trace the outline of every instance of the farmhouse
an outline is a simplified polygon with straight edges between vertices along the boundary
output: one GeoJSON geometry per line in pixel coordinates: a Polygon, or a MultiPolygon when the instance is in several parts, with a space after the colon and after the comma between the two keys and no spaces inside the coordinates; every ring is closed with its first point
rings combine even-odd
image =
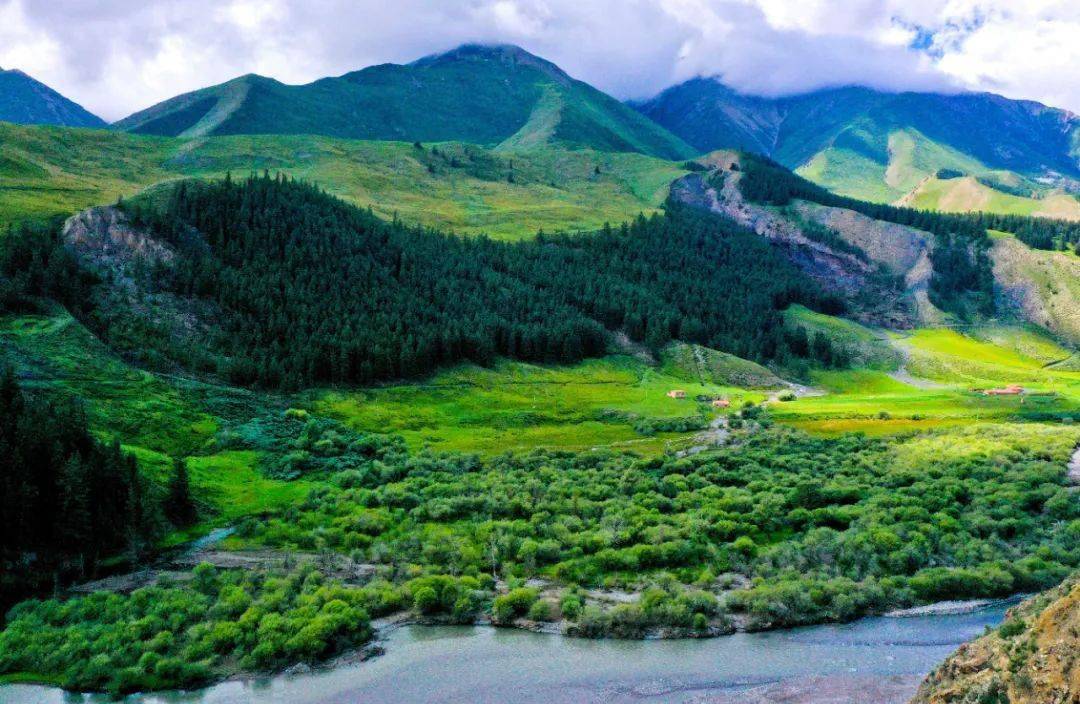
{"type": "Polygon", "coordinates": [[[982,394],[990,396],[1017,395],[1024,393],[1024,387],[1017,385],[1010,385],[1003,388],[993,388],[984,390],[982,394]]]}
{"type": "Polygon", "coordinates": [[[675,399],[686,399],[686,391],[677,389],[668,391],[666,395],[670,398],[675,399]]]}
{"type": "Polygon", "coordinates": [[[730,401],[725,398],[718,398],[713,400],[711,404],[713,408],[726,408],[730,407],[730,401]]]}

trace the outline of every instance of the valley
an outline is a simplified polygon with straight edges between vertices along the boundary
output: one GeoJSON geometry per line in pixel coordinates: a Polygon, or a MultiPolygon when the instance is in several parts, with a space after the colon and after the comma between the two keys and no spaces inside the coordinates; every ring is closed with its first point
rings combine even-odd
{"type": "MultiPolygon", "coordinates": [[[[454,700],[629,700],[704,697],[711,701],[968,701],[955,697],[1065,691],[1075,670],[1072,586],[1080,566],[1076,465],[1080,449],[1080,226],[1071,113],[988,95],[888,94],[854,86],[774,100],[737,95],[710,78],[675,86],[648,103],[624,104],[518,47],[466,45],[450,52],[293,86],[254,74],[170,99],[111,125],[0,124],[0,523],[0,702],[59,701],[74,692],[141,701],[318,702],[357,697],[425,702],[436,680],[454,700]],[[986,633],[919,682],[938,661],[985,627],[986,633]],[[963,132],[977,116],[996,137],[963,132]]],[[[39,92],[13,94],[21,114],[40,107],[39,92]]]]}

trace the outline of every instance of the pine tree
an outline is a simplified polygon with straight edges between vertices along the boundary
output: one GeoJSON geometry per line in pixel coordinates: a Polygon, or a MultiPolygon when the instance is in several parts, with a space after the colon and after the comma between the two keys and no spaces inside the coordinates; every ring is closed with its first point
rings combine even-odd
{"type": "Polygon", "coordinates": [[[191,525],[197,517],[196,509],[191,494],[187,464],[182,458],[175,458],[173,464],[172,473],[169,480],[163,506],[163,513],[173,525],[180,527],[191,525]]]}
{"type": "Polygon", "coordinates": [[[69,554],[75,556],[80,575],[84,570],[86,565],[86,547],[90,543],[93,519],[89,503],[90,490],[87,483],[86,470],[77,455],[72,454],[64,464],[59,475],[60,505],[56,529],[59,547],[69,554]]]}

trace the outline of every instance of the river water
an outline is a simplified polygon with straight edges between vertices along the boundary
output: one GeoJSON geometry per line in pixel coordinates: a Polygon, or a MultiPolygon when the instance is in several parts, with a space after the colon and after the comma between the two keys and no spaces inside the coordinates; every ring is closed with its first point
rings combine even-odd
{"type": "MultiPolygon", "coordinates": [[[[741,634],[705,640],[639,641],[586,640],[489,627],[406,627],[390,632],[383,643],[387,654],[369,661],[344,664],[332,669],[253,680],[225,682],[197,692],[129,696],[129,704],[299,704],[450,703],[489,704],[515,702],[547,704],[673,702],[730,704],[750,702],[813,702],[873,704],[906,701],[924,675],[959,645],[1002,621],[1005,606],[994,606],[971,614],[901,618],[876,617],[842,625],[827,625],[755,634],[741,634]]],[[[0,704],[97,704],[106,698],[66,694],[55,688],[25,685],[0,686],[0,704]]]]}

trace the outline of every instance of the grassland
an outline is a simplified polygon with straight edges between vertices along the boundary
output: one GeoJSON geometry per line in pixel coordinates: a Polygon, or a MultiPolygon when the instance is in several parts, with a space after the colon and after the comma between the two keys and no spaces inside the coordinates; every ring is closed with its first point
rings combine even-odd
{"type": "Polygon", "coordinates": [[[361,390],[327,390],[310,392],[301,404],[316,413],[333,417],[360,431],[397,433],[411,446],[492,454],[509,450],[527,450],[539,447],[557,449],[588,449],[603,445],[649,454],[685,446],[694,434],[661,432],[647,437],[635,430],[635,420],[691,417],[708,411],[693,399],[697,396],[728,397],[734,406],[764,400],[766,392],[699,379],[696,372],[669,358],[661,368],[631,356],[614,356],[566,367],[547,367],[504,361],[490,370],[468,365],[444,372],[422,384],[408,384],[361,390]],[[671,399],[665,394],[674,388],[686,391],[687,399],[671,399]]]}
{"type": "Polygon", "coordinates": [[[747,402],[767,402],[773,421],[825,436],[853,432],[886,435],[951,427],[959,445],[971,442],[967,427],[994,428],[991,434],[1061,427],[1062,419],[1080,420],[1080,369],[1067,363],[1072,353],[1036,328],[988,327],[970,330],[925,329],[906,334],[888,333],[794,307],[788,319],[858,351],[859,368],[811,372],[809,381],[820,394],[778,401],[779,377],[764,367],[714,351],[682,345],[669,347],[658,361],[633,351],[562,368],[503,361],[490,368],[466,366],[445,370],[424,382],[359,389],[316,389],[289,396],[232,388],[179,375],[152,374],[135,368],[116,356],[63,310],[0,318],[0,345],[28,387],[65,392],[83,399],[90,424],[101,437],[118,439],[150,476],[164,477],[173,457],[187,457],[198,499],[213,510],[203,524],[169,539],[173,542],[223,524],[300,501],[318,481],[273,479],[265,475],[262,451],[230,447],[218,438],[259,418],[276,417],[292,406],[339,422],[356,431],[400,434],[411,448],[469,452],[487,456],[534,449],[581,450],[602,447],[630,450],[646,456],[687,449],[717,412],[694,397],[729,397],[733,412],[747,402]],[[988,397],[976,389],[1020,383],[1030,391],[1023,396],[988,397]],[[665,430],[665,423],[691,419],[693,427],[677,432],[665,430]],[[671,399],[665,394],[672,389],[686,390],[688,399],[671,399]]]}
{"type": "Polygon", "coordinates": [[[1071,358],[1072,352],[1034,328],[987,327],[958,331],[946,328],[927,328],[907,334],[888,333],[890,345],[902,354],[903,364],[893,370],[862,369],[812,372],[812,383],[827,393],[771,406],[775,419],[815,433],[831,435],[854,431],[877,435],[947,426],[1024,421],[1080,420],[1080,373],[1053,363],[1071,358]],[[1022,384],[1028,392],[1019,396],[987,396],[981,390],[1010,384],[1022,384]]]}
{"type": "Polygon", "coordinates": [[[835,144],[819,152],[796,170],[798,174],[839,194],[876,202],[894,202],[910,207],[946,212],[968,212],[977,211],[1080,220],[1080,201],[1075,196],[1033,183],[1011,172],[990,169],[977,160],[911,129],[893,131],[888,135],[887,144],[879,144],[871,131],[852,129],[837,139],[835,144]],[[965,176],[941,180],[935,176],[943,168],[956,171],[965,176]],[[1007,192],[982,183],[977,177],[1012,186],[1007,192]],[[1032,195],[1022,195],[1019,184],[1026,184],[1032,195]]]}
{"type": "Polygon", "coordinates": [[[686,172],[672,162],[636,154],[546,148],[521,152],[495,151],[453,143],[416,147],[409,143],[360,141],[307,136],[236,136],[184,140],[97,130],[18,126],[0,122],[0,227],[24,219],[67,215],[86,207],[114,202],[119,197],[129,197],[154,184],[185,177],[218,177],[267,169],[318,183],[330,192],[390,219],[396,215],[406,222],[505,239],[533,236],[540,228],[548,232],[586,230],[654,211],[666,198],[669,182],[686,172]]]}
{"type": "Polygon", "coordinates": [[[103,438],[116,439],[139,459],[140,465],[150,477],[163,478],[174,457],[186,457],[201,501],[214,509],[214,523],[287,504],[302,497],[310,487],[303,482],[286,482],[266,478],[259,469],[255,452],[217,451],[212,442],[220,429],[244,422],[257,415],[285,407],[275,396],[197,382],[183,377],[160,376],[133,368],[111,352],[66,312],[56,311],[42,315],[7,316],[0,318],[0,347],[7,362],[13,364],[26,387],[62,393],[82,399],[91,428],[103,438]]]}
{"type": "Polygon", "coordinates": [[[670,432],[642,429],[641,421],[709,418],[714,414],[694,396],[727,396],[734,406],[763,400],[768,392],[743,386],[771,386],[779,381],[761,366],[713,351],[675,345],[657,362],[626,354],[593,360],[569,367],[546,367],[504,361],[489,369],[469,365],[445,371],[424,382],[365,389],[312,390],[292,397],[234,388],[177,375],[159,375],[136,369],[112,353],[68,313],[58,309],[41,314],[0,317],[0,345],[27,387],[60,392],[83,399],[90,425],[101,437],[119,440],[150,476],[163,477],[173,457],[186,457],[201,500],[216,509],[215,524],[296,501],[311,487],[305,482],[268,479],[260,469],[260,452],[225,448],[217,441],[221,433],[294,406],[341,421],[357,431],[401,434],[410,446],[493,454],[511,450],[617,447],[649,455],[688,446],[698,431],[670,432]],[[669,399],[666,392],[678,388],[688,392],[686,400],[669,399]]]}
{"type": "Polygon", "coordinates": [[[1075,196],[1059,191],[1052,191],[1036,198],[1007,193],[985,185],[971,176],[961,178],[945,179],[929,178],[912,191],[904,203],[916,208],[946,212],[966,212],[981,211],[1028,216],[1039,216],[1075,220],[1080,219],[1080,201],[1075,196]]]}
{"type": "Polygon", "coordinates": [[[1080,345],[1080,258],[1074,252],[1054,252],[1032,249],[1008,234],[992,232],[994,242],[991,252],[995,277],[1006,294],[1002,299],[1025,318],[1039,324],[1075,345],[1080,345]]]}

